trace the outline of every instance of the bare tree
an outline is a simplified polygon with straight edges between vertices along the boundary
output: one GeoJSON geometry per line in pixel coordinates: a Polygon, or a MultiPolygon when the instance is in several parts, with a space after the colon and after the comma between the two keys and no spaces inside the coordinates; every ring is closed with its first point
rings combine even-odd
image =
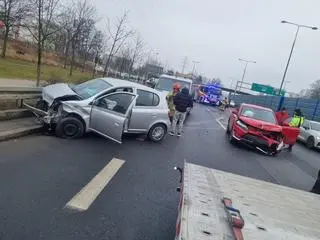
{"type": "Polygon", "coordinates": [[[318,80],[317,80],[313,83],[311,85],[309,90],[309,94],[310,98],[316,99],[320,99],[320,79],[318,80]]]}
{"type": "Polygon", "coordinates": [[[80,54],[82,58],[82,72],[85,72],[86,62],[92,53],[93,45],[94,44],[95,44],[93,37],[94,38],[96,31],[94,25],[94,23],[90,24],[87,24],[85,28],[83,29],[80,40],[81,42],[80,54]]]}
{"type": "Polygon", "coordinates": [[[122,50],[121,49],[120,58],[119,56],[116,62],[118,62],[118,71],[119,71],[121,75],[123,72],[128,73],[131,65],[131,61],[132,49],[128,46],[124,46],[122,50]]]}
{"type": "Polygon", "coordinates": [[[29,10],[28,5],[24,0],[0,0],[0,18],[3,22],[5,26],[4,37],[2,52],[3,59],[6,55],[7,45],[9,37],[10,32],[12,31],[15,26],[19,26],[22,20],[27,14],[29,10]]]}
{"type": "Polygon", "coordinates": [[[109,66],[111,60],[113,56],[117,54],[117,53],[121,47],[125,42],[133,33],[133,31],[127,30],[128,13],[126,11],[122,16],[121,18],[117,19],[117,21],[114,32],[112,32],[109,20],[107,25],[110,37],[112,41],[111,47],[108,56],[105,66],[103,75],[106,77],[109,66]]]}
{"type": "Polygon", "coordinates": [[[91,28],[94,26],[95,22],[94,18],[96,10],[95,9],[88,1],[89,0],[79,0],[75,3],[73,3],[73,6],[75,6],[75,17],[73,21],[73,25],[72,32],[70,40],[72,49],[71,56],[70,70],[69,74],[70,76],[72,75],[75,59],[75,54],[77,49],[79,49],[81,41],[86,33],[86,30],[91,28]]]}
{"type": "Polygon", "coordinates": [[[101,31],[97,30],[95,30],[95,33],[91,41],[92,50],[94,54],[94,66],[92,75],[93,79],[95,76],[97,64],[101,62],[101,55],[105,46],[104,47],[104,43],[105,37],[101,31]]]}
{"type": "Polygon", "coordinates": [[[42,58],[42,54],[44,47],[46,41],[51,35],[60,30],[59,26],[55,22],[57,19],[60,0],[33,0],[30,3],[34,12],[32,15],[36,17],[36,19],[28,19],[27,23],[23,25],[28,29],[28,30],[37,44],[37,81],[36,83],[38,87],[40,82],[41,68],[42,58]]]}
{"type": "Polygon", "coordinates": [[[134,64],[135,64],[141,60],[143,53],[144,47],[144,43],[139,33],[136,37],[133,50],[132,52],[131,63],[129,71],[130,76],[131,75],[133,71],[133,68],[134,64]]]}
{"type": "Polygon", "coordinates": [[[60,24],[62,27],[63,32],[64,36],[63,52],[64,58],[64,66],[62,67],[66,68],[67,66],[69,53],[70,51],[70,44],[73,33],[74,25],[74,23],[76,12],[73,5],[71,6],[66,6],[60,16],[60,24]]]}

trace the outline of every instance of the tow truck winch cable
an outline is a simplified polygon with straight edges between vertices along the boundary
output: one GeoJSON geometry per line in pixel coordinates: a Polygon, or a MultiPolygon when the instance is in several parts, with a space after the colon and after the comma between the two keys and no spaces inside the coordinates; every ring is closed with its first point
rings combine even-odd
{"type": "Polygon", "coordinates": [[[238,209],[233,208],[232,204],[232,200],[229,198],[224,197],[222,200],[222,202],[224,205],[225,210],[227,214],[228,222],[230,223],[233,235],[234,235],[235,240],[244,240],[241,229],[244,227],[244,221],[238,209]]]}

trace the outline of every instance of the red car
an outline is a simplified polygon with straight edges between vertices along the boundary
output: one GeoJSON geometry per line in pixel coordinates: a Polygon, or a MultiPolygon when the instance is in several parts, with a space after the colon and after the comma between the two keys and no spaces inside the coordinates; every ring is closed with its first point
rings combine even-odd
{"type": "Polygon", "coordinates": [[[229,138],[230,143],[241,142],[246,144],[268,155],[275,155],[283,149],[284,145],[290,143],[290,144],[294,143],[299,133],[299,129],[286,126],[280,126],[277,121],[274,113],[272,109],[250,104],[242,104],[239,109],[233,110],[228,121],[228,125],[226,130],[229,138]]]}

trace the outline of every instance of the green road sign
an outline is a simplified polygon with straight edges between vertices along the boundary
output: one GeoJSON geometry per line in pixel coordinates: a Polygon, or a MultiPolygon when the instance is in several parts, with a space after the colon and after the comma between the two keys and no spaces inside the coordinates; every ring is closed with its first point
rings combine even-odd
{"type": "Polygon", "coordinates": [[[264,85],[256,83],[253,83],[251,87],[251,90],[258,92],[259,92],[272,95],[278,95],[284,96],[285,94],[285,90],[281,90],[281,93],[279,94],[279,89],[277,88],[271,87],[273,86],[264,85]]]}
{"type": "Polygon", "coordinates": [[[253,83],[251,87],[251,90],[258,92],[269,94],[273,95],[274,93],[275,92],[273,87],[271,86],[264,85],[255,83],[253,83]]]}

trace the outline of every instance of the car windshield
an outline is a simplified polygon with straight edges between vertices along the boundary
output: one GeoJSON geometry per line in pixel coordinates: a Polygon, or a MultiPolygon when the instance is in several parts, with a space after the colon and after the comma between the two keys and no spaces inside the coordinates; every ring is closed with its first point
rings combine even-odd
{"type": "Polygon", "coordinates": [[[270,123],[275,124],[277,123],[273,112],[269,110],[265,109],[256,108],[254,107],[244,106],[241,111],[241,113],[240,115],[245,117],[252,118],[258,120],[264,121],[270,123]]]}
{"type": "Polygon", "coordinates": [[[74,86],[70,86],[72,90],[78,94],[81,98],[86,99],[91,97],[99,93],[104,90],[109,88],[113,86],[112,85],[105,81],[101,79],[94,79],[74,86]]]}
{"type": "Polygon", "coordinates": [[[320,123],[312,122],[310,122],[311,128],[311,129],[316,131],[320,131],[320,123]]]}
{"type": "Polygon", "coordinates": [[[159,90],[170,91],[172,90],[173,84],[178,83],[180,84],[181,88],[183,88],[185,87],[189,89],[191,84],[187,82],[174,79],[169,78],[161,77],[157,83],[155,89],[159,90]]]}

